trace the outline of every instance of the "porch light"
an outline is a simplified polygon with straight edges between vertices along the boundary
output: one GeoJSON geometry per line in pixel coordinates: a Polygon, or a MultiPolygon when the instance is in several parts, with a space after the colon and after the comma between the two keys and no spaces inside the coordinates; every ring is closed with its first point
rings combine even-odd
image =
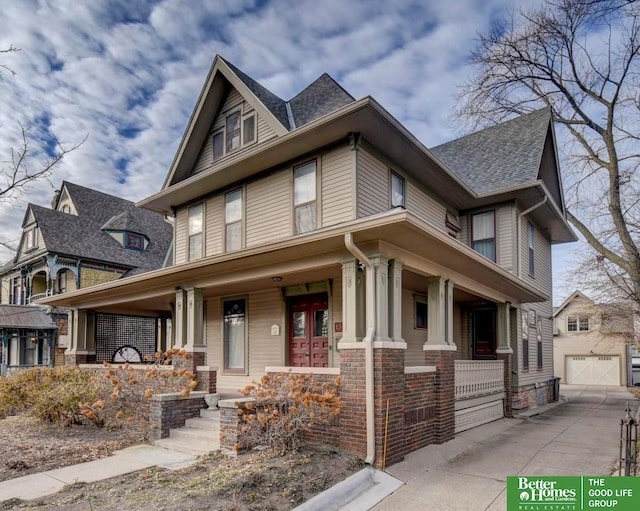
{"type": "Polygon", "coordinates": [[[278,283],[282,281],[282,277],[280,276],[274,276],[273,275],[272,280],[274,283],[278,283]]]}

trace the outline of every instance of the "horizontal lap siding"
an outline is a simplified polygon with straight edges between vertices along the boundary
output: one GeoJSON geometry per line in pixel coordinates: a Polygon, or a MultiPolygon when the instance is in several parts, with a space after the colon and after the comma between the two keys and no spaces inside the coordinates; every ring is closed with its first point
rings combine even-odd
{"type": "Polygon", "coordinates": [[[406,209],[428,223],[445,232],[445,224],[446,210],[445,206],[441,204],[416,185],[410,181],[406,181],[406,209]]]}
{"type": "Polygon", "coordinates": [[[250,247],[290,236],[292,231],[291,189],[291,173],[289,169],[284,169],[246,185],[246,246],[250,247]]]}
{"type": "Polygon", "coordinates": [[[552,313],[552,306],[550,302],[524,304],[526,308],[536,311],[536,318],[542,320],[543,369],[538,371],[537,364],[537,347],[536,326],[529,325],[529,371],[524,371],[523,367],[522,336],[520,329],[518,338],[519,346],[518,353],[519,385],[525,385],[547,380],[554,376],[553,363],[553,326],[551,317],[552,313]]]}
{"type": "Polygon", "coordinates": [[[390,206],[389,197],[389,171],[387,166],[365,150],[360,148],[358,155],[357,174],[357,217],[359,218],[379,213],[388,210],[390,206]]]}
{"type": "Polygon", "coordinates": [[[461,229],[458,238],[459,242],[460,241],[464,244],[470,246],[469,222],[467,215],[460,215],[459,220],[461,229]]]}
{"type": "Polygon", "coordinates": [[[497,248],[497,263],[503,268],[508,271],[513,271],[514,266],[512,249],[515,227],[513,224],[513,206],[504,206],[498,208],[496,212],[497,248]]]}
{"type": "Polygon", "coordinates": [[[207,199],[206,204],[205,236],[206,250],[206,255],[209,256],[223,253],[223,196],[219,195],[207,199]]]}
{"type": "Polygon", "coordinates": [[[353,165],[353,151],[348,147],[344,147],[330,152],[322,156],[321,184],[322,208],[322,227],[329,226],[354,219],[353,204],[353,181],[354,176],[353,165]]]}
{"type": "Polygon", "coordinates": [[[257,139],[258,143],[260,143],[273,138],[277,136],[273,129],[266,121],[262,116],[256,114],[257,118],[257,139]]]}
{"type": "Polygon", "coordinates": [[[180,264],[186,262],[188,257],[188,249],[187,245],[188,231],[188,208],[184,207],[178,210],[176,214],[176,221],[175,225],[176,233],[176,238],[174,251],[175,264],[180,264]]]}
{"type": "Polygon", "coordinates": [[[402,336],[407,344],[407,349],[405,352],[405,366],[425,366],[425,356],[423,346],[427,340],[427,330],[419,329],[415,329],[414,307],[414,293],[410,290],[403,289],[402,294],[402,336]]]}

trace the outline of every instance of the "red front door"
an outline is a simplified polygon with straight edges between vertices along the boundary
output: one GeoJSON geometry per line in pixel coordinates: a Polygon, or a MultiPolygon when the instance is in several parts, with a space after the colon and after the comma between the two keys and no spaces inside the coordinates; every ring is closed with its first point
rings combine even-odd
{"type": "Polygon", "coordinates": [[[289,302],[289,365],[295,367],[328,367],[328,301],[326,293],[307,295],[291,298],[289,302]]]}
{"type": "Polygon", "coordinates": [[[471,311],[471,330],[473,346],[473,359],[482,360],[488,360],[496,358],[495,352],[496,348],[496,309],[479,309],[471,311]]]}

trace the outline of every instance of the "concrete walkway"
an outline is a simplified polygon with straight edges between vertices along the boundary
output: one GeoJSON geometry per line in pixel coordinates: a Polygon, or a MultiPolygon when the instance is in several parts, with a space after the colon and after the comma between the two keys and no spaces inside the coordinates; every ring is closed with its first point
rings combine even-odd
{"type": "Polygon", "coordinates": [[[378,511],[442,510],[487,511],[506,511],[506,477],[514,475],[612,475],[619,453],[619,421],[623,416],[627,401],[635,412],[640,403],[624,387],[561,386],[561,394],[569,401],[526,419],[505,419],[461,433],[453,440],[442,445],[432,445],[408,455],[404,461],[386,470],[392,475],[407,483],[372,509],[378,511]]]}
{"type": "Polygon", "coordinates": [[[190,465],[198,461],[196,456],[149,445],[138,445],[117,451],[112,456],[92,461],[0,482],[0,502],[11,499],[33,500],[53,494],[61,490],[66,485],[79,482],[93,482],[156,466],[172,469],[182,468],[190,465]]]}

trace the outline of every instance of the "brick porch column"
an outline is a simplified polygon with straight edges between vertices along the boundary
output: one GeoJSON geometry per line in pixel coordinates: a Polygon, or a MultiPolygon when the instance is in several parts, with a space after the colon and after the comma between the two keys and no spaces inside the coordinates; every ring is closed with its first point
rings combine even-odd
{"type": "Polygon", "coordinates": [[[375,456],[374,467],[388,466],[403,460],[406,449],[405,440],[404,406],[405,376],[404,372],[406,343],[402,342],[375,342],[373,347],[374,359],[374,392],[375,414],[375,456]],[[386,433],[386,461],[385,458],[385,431],[386,433]],[[387,416],[387,403],[388,405],[388,419],[387,416]]]}
{"type": "Polygon", "coordinates": [[[427,342],[423,347],[425,354],[425,365],[436,366],[435,393],[434,443],[439,444],[452,440],[455,435],[455,361],[457,348],[453,342],[452,320],[453,314],[453,282],[437,276],[428,279],[427,291],[428,311],[428,321],[427,342]]]}
{"type": "Polygon", "coordinates": [[[340,373],[341,381],[340,392],[341,404],[339,447],[363,459],[366,457],[367,450],[366,429],[365,364],[365,347],[363,342],[340,342],[338,346],[340,357],[340,373]]]}

